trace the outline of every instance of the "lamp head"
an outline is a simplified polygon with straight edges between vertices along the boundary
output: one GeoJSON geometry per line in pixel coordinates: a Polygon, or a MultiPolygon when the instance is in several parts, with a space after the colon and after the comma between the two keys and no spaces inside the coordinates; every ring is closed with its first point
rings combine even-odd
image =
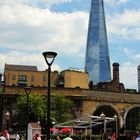
{"type": "Polygon", "coordinates": [[[117,117],[118,118],[116,114],[113,116],[113,117],[115,121],[117,121],[117,117]]]}
{"type": "Polygon", "coordinates": [[[26,95],[29,95],[31,92],[31,87],[28,86],[24,88],[25,90],[26,95]]]}
{"type": "Polygon", "coordinates": [[[46,62],[48,65],[49,66],[51,66],[57,54],[56,52],[46,51],[48,52],[44,52],[42,53],[44,57],[46,62]]]}
{"type": "Polygon", "coordinates": [[[105,117],[105,113],[104,115],[103,111],[100,115],[101,119],[103,119],[104,121],[105,117]]]}

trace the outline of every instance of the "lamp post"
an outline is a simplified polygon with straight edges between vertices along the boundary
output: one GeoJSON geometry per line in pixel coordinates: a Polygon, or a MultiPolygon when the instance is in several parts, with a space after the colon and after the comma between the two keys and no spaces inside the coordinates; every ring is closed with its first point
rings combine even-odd
{"type": "Polygon", "coordinates": [[[102,112],[100,115],[100,116],[104,123],[104,133],[106,133],[106,123],[105,114],[102,112]]]}
{"type": "Polygon", "coordinates": [[[51,91],[50,90],[51,84],[50,79],[51,81],[51,66],[57,54],[56,52],[52,52],[48,51],[50,52],[44,52],[42,53],[48,66],[48,87],[47,102],[47,140],[50,140],[50,122],[51,124],[50,115],[50,99],[51,91]]]}
{"type": "Polygon", "coordinates": [[[28,87],[28,86],[24,88],[26,94],[27,100],[26,99],[27,103],[26,101],[27,105],[27,107],[26,118],[27,116],[26,121],[26,140],[28,140],[28,130],[29,116],[29,95],[31,92],[31,87],[28,87]]]}
{"type": "Polygon", "coordinates": [[[114,117],[113,117],[116,123],[116,138],[118,138],[118,118],[116,114],[115,113],[114,117]]]}
{"type": "Polygon", "coordinates": [[[6,125],[8,132],[9,130],[9,123],[10,117],[10,113],[7,111],[5,114],[6,121],[6,125]]]}

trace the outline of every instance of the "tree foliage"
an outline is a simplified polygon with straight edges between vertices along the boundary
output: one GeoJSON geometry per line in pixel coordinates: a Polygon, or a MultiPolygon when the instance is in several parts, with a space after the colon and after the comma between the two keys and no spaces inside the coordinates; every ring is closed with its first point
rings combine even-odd
{"type": "Polygon", "coordinates": [[[52,97],[52,102],[51,106],[52,104],[52,108],[51,115],[53,120],[57,123],[64,122],[70,120],[72,117],[72,112],[71,114],[73,104],[71,100],[62,95],[56,95],[52,97]]]}
{"type": "Polygon", "coordinates": [[[27,96],[25,95],[20,96],[17,101],[18,114],[19,114],[21,120],[26,120],[27,115],[27,111],[29,111],[29,121],[37,121],[39,119],[43,119],[44,115],[45,115],[44,113],[46,106],[46,104],[45,97],[44,97],[40,95],[30,94],[29,96],[28,109],[27,106],[27,96]]]}
{"type": "Polygon", "coordinates": [[[139,133],[140,131],[140,125],[139,123],[136,127],[136,129],[139,133]]]}
{"type": "MultiPolygon", "coordinates": [[[[57,123],[64,122],[70,120],[72,117],[72,112],[71,114],[73,104],[71,100],[66,98],[65,96],[59,94],[51,97],[51,120],[56,122],[57,123]]],[[[47,106],[46,97],[41,95],[30,94],[29,97],[28,109],[29,111],[29,121],[37,121],[37,120],[45,122],[47,116],[46,115],[47,109],[46,111],[47,106]]],[[[20,121],[25,121],[27,117],[27,96],[25,95],[21,95],[18,99],[17,101],[18,115],[20,119],[20,121]]]]}

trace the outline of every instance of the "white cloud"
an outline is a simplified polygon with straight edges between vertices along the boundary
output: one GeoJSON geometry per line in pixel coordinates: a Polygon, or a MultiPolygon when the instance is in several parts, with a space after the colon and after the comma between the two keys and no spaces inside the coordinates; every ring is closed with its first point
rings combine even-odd
{"type": "Polygon", "coordinates": [[[123,13],[117,14],[112,15],[107,17],[107,28],[110,36],[113,36],[120,39],[138,40],[140,40],[140,23],[139,25],[140,21],[140,9],[138,10],[125,10],[123,13]]]}
{"type": "MultiPolygon", "coordinates": [[[[129,63],[134,65],[138,65],[140,58],[140,52],[133,49],[123,48],[123,53],[127,56],[128,60],[129,63]]],[[[133,68],[134,68],[134,67],[133,66],[133,68]]]]}
{"type": "Polygon", "coordinates": [[[120,4],[128,2],[128,0],[119,0],[117,4],[120,4]]]}
{"type": "Polygon", "coordinates": [[[115,6],[116,5],[116,1],[114,0],[104,0],[104,3],[111,6],[115,6]]]}
{"type": "MultiPolygon", "coordinates": [[[[38,67],[40,69],[38,70],[43,70],[47,69],[47,65],[43,57],[44,56],[39,53],[31,53],[33,54],[23,52],[15,51],[9,51],[11,52],[4,53],[0,53],[0,60],[1,58],[0,67],[0,71],[3,71],[4,69],[4,65],[5,63],[9,64],[24,65],[33,65],[38,67]]],[[[54,63],[52,66],[52,70],[56,70],[61,71],[60,65],[59,67],[58,65],[54,63]]]]}
{"type": "Polygon", "coordinates": [[[60,4],[70,2],[73,0],[44,0],[47,4],[51,5],[56,4],[60,4]]]}
{"type": "MultiPolygon", "coordinates": [[[[51,12],[47,9],[43,9],[35,8],[25,5],[18,4],[13,6],[7,5],[1,6],[0,9],[0,49],[7,49],[12,51],[4,55],[1,52],[0,57],[3,61],[0,62],[0,66],[3,65],[3,62],[8,63],[21,64],[26,62],[28,63],[37,65],[42,68],[41,63],[40,65],[41,60],[36,58],[40,58],[39,55],[44,51],[50,50],[53,51],[57,51],[59,55],[67,55],[71,56],[74,55],[79,57],[83,56],[83,51],[80,50],[85,49],[86,39],[87,26],[88,18],[88,13],[83,12],[67,13],[55,13],[51,12]],[[28,53],[28,52],[32,53],[32,58],[28,53]]],[[[60,66],[55,65],[56,69],[61,69],[60,66]]]]}
{"type": "Polygon", "coordinates": [[[130,63],[132,62],[128,62],[126,63],[122,63],[124,64],[120,65],[120,80],[123,84],[124,83],[125,88],[129,88],[138,89],[137,82],[137,65],[135,64],[130,63]]]}
{"type": "Polygon", "coordinates": [[[140,54],[138,54],[139,52],[134,51],[136,50],[129,49],[125,47],[126,48],[122,48],[124,49],[122,50],[124,54],[125,54],[128,59],[126,62],[121,62],[120,67],[120,80],[123,84],[124,82],[125,87],[128,88],[133,88],[138,89],[138,87],[137,82],[138,84],[137,77],[137,68],[139,61],[138,61],[140,58],[140,54]]]}
{"type": "Polygon", "coordinates": [[[129,0],[104,0],[104,1],[107,5],[114,6],[127,3],[129,0]]]}
{"type": "Polygon", "coordinates": [[[67,53],[78,52],[85,43],[86,39],[86,34],[83,34],[83,32],[86,32],[87,28],[88,14],[83,12],[69,13],[53,13],[46,9],[40,10],[42,9],[33,8],[28,6],[18,5],[14,7],[7,6],[1,7],[0,12],[0,31],[1,29],[0,40],[1,44],[0,47],[4,47],[3,46],[21,50],[26,48],[31,50],[35,48],[40,51],[42,50],[46,50],[46,46],[49,49],[53,49],[58,51],[60,50],[63,52],[67,53]],[[67,47],[70,47],[68,51],[67,47]]]}
{"type": "Polygon", "coordinates": [[[49,8],[53,5],[55,4],[56,5],[70,2],[73,0],[0,0],[0,6],[4,5],[8,5],[12,6],[22,4],[22,5],[26,5],[34,7],[44,7],[49,8]]]}

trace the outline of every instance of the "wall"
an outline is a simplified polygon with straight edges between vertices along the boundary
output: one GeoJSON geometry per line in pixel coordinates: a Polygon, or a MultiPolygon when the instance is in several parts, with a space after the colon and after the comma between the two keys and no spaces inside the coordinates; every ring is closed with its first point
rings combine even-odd
{"type": "MultiPolygon", "coordinates": [[[[27,77],[27,81],[26,81],[28,86],[38,86],[43,87],[47,86],[48,80],[48,72],[46,71],[21,71],[7,70],[5,73],[5,84],[8,85],[13,85],[17,86],[19,83],[19,76],[22,75],[23,75],[27,77]],[[32,81],[32,77],[33,75],[34,79],[32,81]],[[15,78],[12,77],[14,76],[15,78]]],[[[55,87],[53,86],[55,86],[58,75],[58,72],[56,71],[54,72],[52,72],[51,75],[51,80],[52,82],[51,86],[55,87]]]]}
{"type": "Polygon", "coordinates": [[[88,82],[89,84],[89,78],[87,73],[78,71],[68,70],[66,70],[62,72],[62,74],[64,78],[64,87],[67,88],[73,88],[77,87],[85,89],[88,89],[89,87],[88,82]]]}
{"type": "MultiPolygon", "coordinates": [[[[124,125],[128,113],[131,109],[136,107],[140,107],[140,95],[138,94],[119,93],[117,92],[105,92],[89,90],[84,90],[75,88],[51,88],[51,94],[53,95],[58,94],[62,94],[68,98],[70,98],[74,103],[73,113],[75,117],[79,117],[85,114],[94,114],[95,111],[100,108],[105,106],[110,107],[113,111],[114,109],[114,114],[110,114],[113,115],[117,114],[117,115],[120,121],[120,126],[124,125]]],[[[12,95],[10,96],[17,94],[15,95],[25,94],[24,87],[19,87],[7,86],[6,88],[5,86],[5,91],[4,95],[12,95]]],[[[47,88],[43,87],[44,88],[38,87],[33,87],[31,94],[38,94],[47,95],[47,88]]]]}

